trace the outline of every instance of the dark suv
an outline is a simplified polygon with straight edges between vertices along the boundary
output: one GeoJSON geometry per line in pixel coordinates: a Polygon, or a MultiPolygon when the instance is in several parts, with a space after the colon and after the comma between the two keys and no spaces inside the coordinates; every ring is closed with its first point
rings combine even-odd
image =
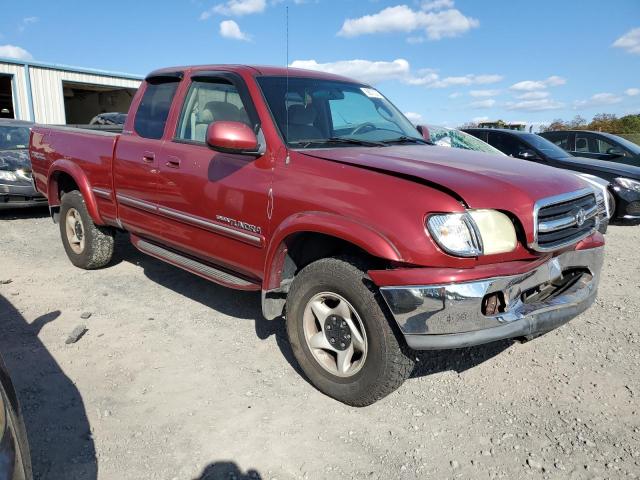
{"type": "Polygon", "coordinates": [[[633,165],[640,166],[640,146],[619,136],[608,133],[591,131],[575,130],[569,130],[565,131],[552,131],[539,134],[549,140],[558,146],[575,156],[591,158],[633,165]]]}
{"type": "Polygon", "coordinates": [[[573,156],[552,142],[536,134],[511,130],[480,128],[469,128],[464,130],[491,145],[509,156],[568,170],[589,174],[603,179],[609,182],[609,190],[614,200],[612,221],[634,224],[640,224],[640,167],[627,164],[582,157],[573,156]]]}

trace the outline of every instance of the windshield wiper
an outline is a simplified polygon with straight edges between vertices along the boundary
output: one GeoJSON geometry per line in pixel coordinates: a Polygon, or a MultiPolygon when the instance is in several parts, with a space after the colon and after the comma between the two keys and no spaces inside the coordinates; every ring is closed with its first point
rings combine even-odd
{"type": "Polygon", "coordinates": [[[420,138],[405,136],[401,136],[396,138],[380,141],[384,144],[401,143],[426,144],[427,145],[435,145],[433,142],[420,138]]]}
{"type": "Polygon", "coordinates": [[[385,143],[376,141],[370,141],[347,137],[328,137],[330,138],[317,139],[313,139],[294,141],[288,143],[291,145],[301,146],[302,148],[306,148],[312,145],[318,145],[335,143],[350,144],[364,146],[385,146],[385,143]]]}

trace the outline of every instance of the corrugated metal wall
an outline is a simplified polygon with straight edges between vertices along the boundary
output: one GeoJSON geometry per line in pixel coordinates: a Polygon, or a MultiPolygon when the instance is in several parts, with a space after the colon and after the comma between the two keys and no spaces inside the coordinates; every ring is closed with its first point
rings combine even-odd
{"type": "Polygon", "coordinates": [[[67,81],[117,87],[138,88],[140,81],[129,79],[57,70],[46,68],[30,66],[31,78],[31,87],[33,94],[33,106],[36,121],[40,123],[65,124],[65,114],[62,82],[67,81]]]}
{"type": "Polygon", "coordinates": [[[17,118],[26,120],[30,120],[30,116],[28,102],[27,85],[24,66],[0,62],[0,74],[8,74],[13,76],[13,84],[14,110],[17,118]]]}

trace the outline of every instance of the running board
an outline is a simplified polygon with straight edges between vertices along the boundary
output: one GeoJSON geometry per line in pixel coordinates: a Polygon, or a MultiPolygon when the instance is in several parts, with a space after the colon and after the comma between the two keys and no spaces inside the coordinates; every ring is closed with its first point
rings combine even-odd
{"type": "Polygon", "coordinates": [[[193,259],[144,240],[136,237],[132,236],[132,240],[135,246],[142,252],[157,258],[178,267],[217,283],[234,288],[245,290],[259,290],[260,286],[257,284],[193,259]]]}

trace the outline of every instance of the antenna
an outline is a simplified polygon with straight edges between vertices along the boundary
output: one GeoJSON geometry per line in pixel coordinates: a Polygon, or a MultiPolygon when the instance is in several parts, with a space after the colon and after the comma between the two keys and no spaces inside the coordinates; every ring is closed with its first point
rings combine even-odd
{"type": "MultiPolygon", "coordinates": [[[[284,104],[286,116],[286,124],[285,128],[286,132],[286,140],[288,143],[289,137],[289,112],[287,104],[288,97],[289,91],[289,8],[290,7],[286,6],[286,89],[284,101],[284,104]]],[[[287,159],[288,161],[288,154],[287,159]]]]}

